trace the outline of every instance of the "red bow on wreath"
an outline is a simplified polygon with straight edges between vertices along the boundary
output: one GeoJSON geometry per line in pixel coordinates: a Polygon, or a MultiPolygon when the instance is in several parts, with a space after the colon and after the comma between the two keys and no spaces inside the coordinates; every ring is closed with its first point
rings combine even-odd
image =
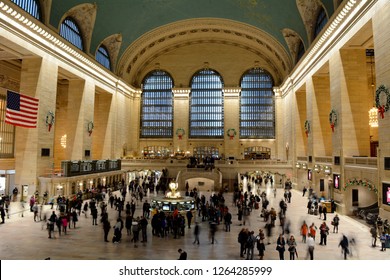
{"type": "Polygon", "coordinates": [[[378,108],[378,113],[382,114],[381,115],[382,120],[384,117],[385,110],[385,106],[383,105],[379,107],[378,108]]]}
{"type": "Polygon", "coordinates": [[[332,121],[331,126],[332,132],[334,132],[335,123],[333,122],[332,121]]]}
{"type": "Polygon", "coordinates": [[[308,137],[309,131],[307,130],[305,130],[306,137],[308,137]]]}

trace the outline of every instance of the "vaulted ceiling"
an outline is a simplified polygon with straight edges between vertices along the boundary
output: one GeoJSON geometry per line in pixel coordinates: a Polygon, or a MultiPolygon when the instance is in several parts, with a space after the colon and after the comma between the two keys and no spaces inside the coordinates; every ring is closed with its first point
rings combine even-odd
{"type": "MultiPolygon", "coordinates": [[[[307,50],[313,40],[312,34],[319,9],[323,8],[329,19],[335,11],[338,1],[334,0],[189,0],[98,0],[91,1],[70,0],[40,0],[48,8],[45,21],[54,29],[58,29],[65,17],[72,16],[81,26],[86,48],[85,51],[93,56],[100,45],[104,44],[109,51],[114,65],[113,71],[133,84],[140,85],[143,74],[162,62],[167,54],[201,53],[210,50],[215,52],[219,49],[232,56],[236,52],[245,58],[246,51],[248,60],[254,60],[271,73],[277,83],[281,83],[295,65],[299,42],[302,42],[307,50]]],[[[203,60],[211,60],[207,56],[203,60]]],[[[182,61],[189,59],[182,57],[182,61]]]]}

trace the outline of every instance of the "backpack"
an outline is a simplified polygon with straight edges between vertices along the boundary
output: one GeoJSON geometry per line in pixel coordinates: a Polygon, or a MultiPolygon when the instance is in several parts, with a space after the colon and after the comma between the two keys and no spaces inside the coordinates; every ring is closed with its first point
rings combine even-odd
{"type": "Polygon", "coordinates": [[[246,243],[246,247],[249,248],[253,248],[254,246],[254,242],[252,234],[251,236],[249,236],[246,243]]]}

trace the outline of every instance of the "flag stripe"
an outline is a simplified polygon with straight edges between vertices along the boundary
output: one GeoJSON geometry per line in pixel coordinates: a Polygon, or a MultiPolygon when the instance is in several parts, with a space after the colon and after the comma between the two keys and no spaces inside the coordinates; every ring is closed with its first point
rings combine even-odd
{"type": "Polygon", "coordinates": [[[37,123],[38,110],[39,100],[35,98],[24,95],[11,91],[7,91],[7,100],[6,117],[5,122],[12,125],[24,127],[29,128],[35,128],[37,123]]]}

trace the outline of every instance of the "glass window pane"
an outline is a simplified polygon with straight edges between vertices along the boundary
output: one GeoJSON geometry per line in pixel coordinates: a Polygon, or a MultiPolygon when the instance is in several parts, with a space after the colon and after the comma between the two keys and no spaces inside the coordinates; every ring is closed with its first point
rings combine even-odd
{"type": "Polygon", "coordinates": [[[60,29],[60,35],[65,39],[78,48],[82,50],[83,50],[83,46],[81,34],[79,27],[73,19],[69,17],[67,17],[62,23],[60,29]]]}
{"type": "Polygon", "coordinates": [[[223,110],[224,106],[223,101],[223,84],[221,76],[213,70],[207,69],[197,72],[193,77],[191,83],[190,108],[190,138],[224,138],[224,125],[223,110]]]}
{"type": "Polygon", "coordinates": [[[110,70],[110,59],[109,54],[107,50],[104,46],[100,46],[96,54],[96,61],[98,62],[106,68],[110,70]]]}
{"type": "Polygon", "coordinates": [[[28,13],[37,19],[41,21],[41,15],[39,2],[36,0],[11,0],[12,2],[28,13]]]}
{"type": "Polygon", "coordinates": [[[247,139],[275,139],[275,110],[273,90],[273,81],[271,76],[261,68],[254,68],[244,74],[241,80],[240,112],[240,138],[247,139]]]}
{"type": "Polygon", "coordinates": [[[173,96],[172,91],[173,85],[173,81],[169,74],[159,69],[148,74],[146,78],[144,79],[141,100],[141,138],[173,138],[173,96]]]}

